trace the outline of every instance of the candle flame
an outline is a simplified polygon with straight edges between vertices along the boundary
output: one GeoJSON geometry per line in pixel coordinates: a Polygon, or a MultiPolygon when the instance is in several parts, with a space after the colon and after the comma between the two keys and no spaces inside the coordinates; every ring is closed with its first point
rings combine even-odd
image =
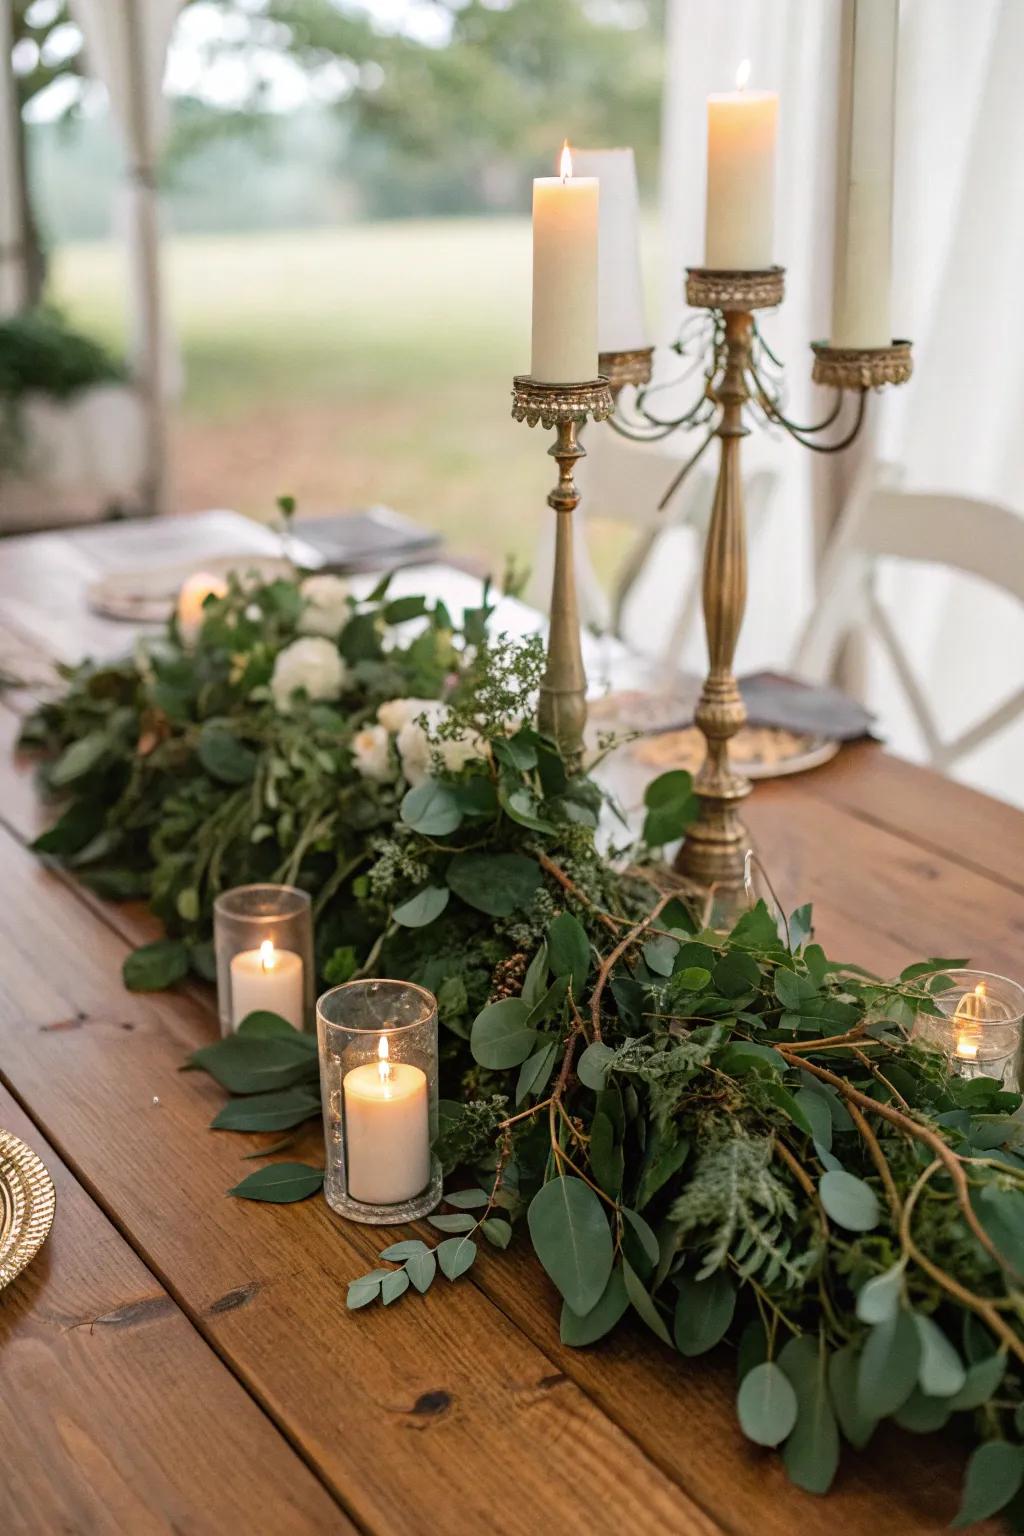
{"type": "Polygon", "coordinates": [[[381,1083],[387,1083],[391,1077],[391,1068],[389,1060],[389,1045],[387,1037],[383,1035],[379,1038],[378,1051],[378,1072],[381,1083]]]}
{"type": "Polygon", "coordinates": [[[571,152],[569,147],[568,140],[565,140],[561,151],[560,162],[560,176],[563,183],[572,177],[573,172],[571,152]]]}
{"type": "Polygon", "coordinates": [[[260,956],[261,970],[268,971],[273,969],[276,963],[276,957],[274,945],[270,939],[262,941],[260,948],[260,956]]]}
{"type": "Polygon", "coordinates": [[[751,70],[751,62],[749,58],[741,61],[737,69],[735,82],[737,90],[741,91],[745,89],[749,81],[751,70]]]}
{"type": "Polygon", "coordinates": [[[962,1035],[957,1040],[956,1054],[960,1059],[973,1060],[977,1058],[979,1049],[978,1045],[975,1041],[969,1040],[966,1036],[962,1035]]]}

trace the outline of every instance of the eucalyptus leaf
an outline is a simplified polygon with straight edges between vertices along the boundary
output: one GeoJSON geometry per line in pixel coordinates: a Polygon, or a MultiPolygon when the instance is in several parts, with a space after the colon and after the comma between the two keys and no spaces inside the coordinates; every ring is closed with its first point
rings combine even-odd
{"type": "Polygon", "coordinates": [[[865,1323],[876,1324],[888,1321],[894,1316],[900,1307],[904,1288],[905,1263],[901,1260],[882,1273],[869,1279],[858,1292],[856,1306],[857,1317],[865,1323]]]}
{"type": "Polygon", "coordinates": [[[480,1230],[485,1239],[494,1246],[500,1249],[506,1249],[511,1241],[512,1231],[511,1224],[505,1219],[491,1217],[481,1222],[480,1230]]]}
{"type": "Polygon", "coordinates": [[[677,1300],[674,1317],[674,1338],[677,1349],[685,1356],[697,1356],[713,1348],[725,1335],[732,1321],[736,1303],[736,1292],[732,1281],[726,1272],[717,1271],[702,1281],[689,1274],[681,1276],[677,1282],[677,1300]]]}
{"type": "Polygon", "coordinates": [[[467,1188],[469,1189],[446,1192],[444,1198],[447,1203],[460,1210],[468,1210],[484,1208],[489,1204],[489,1196],[485,1190],[478,1188],[467,1188]]]}
{"type": "Polygon", "coordinates": [[[282,1162],[260,1169],[249,1175],[239,1184],[231,1189],[227,1193],[246,1199],[271,1203],[293,1203],[307,1198],[322,1188],[324,1177],[324,1170],[300,1163],[282,1162]]]}
{"type": "Polygon", "coordinates": [[[197,754],[203,767],[211,777],[223,783],[236,786],[249,783],[254,779],[258,760],[256,754],[239,741],[230,728],[223,724],[212,721],[203,726],[198,739],[197,754]]]}
{"type": "Polygon", "coordinates": [[[473,1231],[477,1224],[476,1218],[468,1213],[444,1213],[431,1215],[428,1219],[431,1225],[440,1231],[451,1233],[467,1233],[473,1231]]]}
{"type": "Polygon", "coordinates": [[[384,1306],[388,1306],[406,1292],[410,1283],[409,1275],[405,1269],[391,1272],[380,1284],[381,1300],[384,1306]]]}
{"type": "Polygon", "coordinates": [[[667,1346],[672,1347],[672,1340],[666,1323],[656,1303],[647,1290],[642,1280],[626,1258],[623,1258],[622,1268],[626,1292],[631,1305],[651,1331],[667,1346]]]}
{"type": "Polygon", "coordinates": [[[839,1433],[829,1396],[827,1380],[827,1357],[818,1339],[807,1333],[787,1342],[779,1356],[779,1365],[789,1380],[797,1398],[797,1421],[784,1447],[783,1461],[791,1480],[806,1491],[818,1494],[827,1492],[835,1476],[839,1460],[839,1433]]]}
{"type": "Polygon", "coordinates": [[[437,1259],[433,1250],[425,1249],[423,1251],[410,1254],[406,1260],[406,1271],[412,1284],[418,1292],[425,1293],[429,1288],[435,1277],[437,1265],[437,1259]]]}
{"type": "Polygon", "coordinates": [[[832,1402],[843,1434],[856,1449],[863,1449],[868,1443],[877,1425],[878,1416],[863,1408],[858,1392],[859,1357],[854,1344],[846,1344],[828,1358],[828,1379],[832,1402]]]}
{"type": "Polygon", "coordinates": [[[378,1256],[392,1262],[400,1262],[429,1251],[424,1243],[418,1239],[412,1239],[398,1242],[381,1251],[378,1256]]]}
{"type": "Polygon", "coordinates": [[[377,1300],[380,1294],[382,1273],[361,1277],[350,1282],[347,1289],[346,1306],[348,1310],[357,1310],[377,1300]]]}
{"type": "Polygon", "coordinates": [[[545,1183],[531,1201],[528,1212],[528,1226],[537,1257],[570,1308],[580,1316],[586,1315],[601,1297],[612,1269],[613,1245],[609,1225],[597,1195],[579,1178],[560,1175],[545,1183]]]}
{"type": "Polygon", "coordinates": [[[556,976],[571,976],[573,993],[578,997],[582,994],[591,965],[591,949],[585,930],[577,919],[570,912],[562,912],[553,919],[547,930],[547,957],[550,970],[556,976]]]}
{"type": "Polygon", "coordinates": [[[472,1054],[480,1066],[500,1070],[521,1065],[534,1050],[538,1040],[537,1032],[526,1025],[529,1011],[520,998],[507,998],[487,1006],[474,1020],[470,1035],[472,1054]]]}
{"type": "Polygon", "coordinates": [[[737,1397],[737,1412],[741,1428],[748,1439],[761,1446],[774,1447],[787,1438],[796,1423],[798,1408],[797,1398],[790,1381],[777,1363],[767,1360],[751,1369],[742,1380],[737,1397]]]}
{"type": "Polygon", "coordinates": [[[188,946],[179,940],[161,939],[138,948],[125,958],[121,969],[125,987],[131,991],[162,991],[185,978],[190,968],[188,946]]]}
{"type": "Polygon", "coordinates": [[[541,883],[541,871],[535,860],[522,854],[509,853],[493,854],[461,853],[452,858],[448,868],[447,879],[449,887],[468,905],[491,916],[504,917],[527,905],[541,883]]]}
{"type": "Polygon", "coordinates": [[[927,1396],[947,1399],[955,1396],[964,1387],[966,1380],[965,1368],[956,1350],[938,1325],[931,1317],[914,1312],[914,1320],[919,1336],[921,1351],[918,1380],[921,1391],[927,1396]]]}
{"type": "Polygon", "coordinates": [[[542,1043],[522,1064],[516,1086],[515,1101],[518,1106],[528,1095],[541,1093],[547,1083],[554,1065],[558,1049],[558,1042],[554,1039],[546,1040],[541,1036],[542,1043]]]}
{"type": "Polygon", "coordinates": [[[881,1214],[878,1199],[870,1185],[846,1171],[829,1170],[820,1177],[818,1187],[822,1205],[830,1218],[846,1230],[858,1232],[869,1231],[877,1225],[881,1214]]]}
{"type": "Polygon", "coordinates": [[[658,847],[682,837],[686,829],[696,817],[700,805],[693,791],[692,775],[684,770],[670,770],[649,782],[644,795],[646,814],[643,830],[643,840],[650,847],[658,847]]]}
{"type": "Polygon", "coordinates": [[[563,1301],[560,1324],[560,1336],[562,1343],[572,1347],[583,1347],[593,1343],[606,1336],[617,1324],[629,1306],[629,1301],[622,1269],[620,1265],[611,1272],[604,1290],[598,1300],[586,1315],[581,1317],[563,1301]]]}
{"type": "Polygon", "coordinates": [[[614,1050],[603,1042],[595,1041],[584,1050],[577,1063],[576,1070],[580,1083],[596,1092],[602,1090],[606,1085],[609,1064],[615,1055],[614,1050]]]}
{"type": "Polygon", "coordinates": [[[917,1384],[921,1351],[920,1340],[912,1313],[902,1307],[890,1318],[872,1327],[859,1359],[857,1382],[858,1405],[862,1414],[879,1419],[894,1413],[901,1407],[917,1384]]]}
{"type": "Polygon", "coordinates": [[[404,927],[415,928],[427,926],[442,914],[448,903],[450,896],[449,888],[428,885],[395,907],[392,914],[394,921],[404,927]]]}
{"type": "Polygon", "coordinates": [[[439,1244],[435,1251],[437,1260],[445,1277],[450,1281],[456,1280],[471,1267],[477,1257],[477,1247],[474,1241],[466,1236],[450,1237],[439,1244]]]}
{"type": "Polygon", "coordinates": [[[1001,1350],[973,1363],[966,1368],[964,1384],[956,1394],[946,1400],[947,1406],[952,1410],[963,1410],[980,1408],[993,1397],[1001,1385],[1006,1369],[1006,1352],[1001,1350]]]}
{"type": "Polygon", "coordinates": [[[409,827],[425,836],[440,837],[448,835],[458,828],[462,820],[462,813],[457,796],[449,785],[433,778],[427,778],[422,783],[407,791],[401,803],[401,818],[409,827]]]}
{"type": "Polygon", "coordinates": [[[1007,1505],[1024,1483],[1024,1447],[1001,1440],[990,1440],[977,1447],[969,1460],[965,1474],[961,1506],[952,1524],[957,1529],[993,1516],[1007,1505]]]}
{"type": "Polygon", "coordinates": [[[245,1132],[279,1131],[292,1128],[321,1113],[321,1103],[319,1093],[305,1087],[293,1087],[249,1097],[233,1099],[223,1106],[211,1123],[211,1128],[245,1132]]]}

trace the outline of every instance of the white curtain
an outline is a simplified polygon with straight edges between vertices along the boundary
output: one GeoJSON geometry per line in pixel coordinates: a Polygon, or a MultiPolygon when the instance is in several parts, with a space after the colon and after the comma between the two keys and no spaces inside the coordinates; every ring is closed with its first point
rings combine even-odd
{"type": "Polygon", "coordinates": [[[159,254],[159,214],[155,182],[159,153],[167,133],[168,117],[163,81],[167,50],[182,0],[70,0],[71,9],[84,34],[88,63],[107,88],[112,113],[124,145],[126,164],[127,229],[133,310],[132,327],[135,370],[147,407],[147,498],[153,511],[165,511],[168,502],[165,397],[167,392],[166,339],[163,315],[159,254]]]}
{"type": "MultiPolygon", "coordinates": [[[[872,454],[904,466],[907,488],[955,491],[1024,507],[1024,366],[1019,288],[1024,262],[1024,115],[1019,96],[1024,44],[1023,0],[902,0],[899,51],[893,313],[896,330],[914,340],[915,376],[910,386],[870,398],[871,429],[856,456],[823,462],[797,445],[756,432],[744,446],[750,468],[770,464],[782,480],[766,531],[753,548],[748,615],[737,656],[740,670],[785,663],[812,601],[815,544],[837,515],[854,466],[872,454]]],[[[837,70],[842,0],[670,0],[662,198],[669,289],[665,296],[666,336],[682,316],[679,272],[702,257],[706,94],[730,87],[740,59],[752,59],[751,84],[778,88],[781,97],[776,252],[787,269],[786,304],[763,328],[786,362],[793,416],[811,420],[822,404],[810,382],[808,342],[829,332],[835,192],[837,70]]],[[[1014,689],[1024,669],[1024,618],[1008,598],[965,577],[905,569],[887,574],[885,588],[922,685],[937,707],[944,734],[954,735],[1014,689]]],[[[964,760],[957,774],[1006,798],[1022,798],[1023,725],[964,760]]],[[[872,655],[867,694],[895,751],[919,757],[924,747],[886,667],[872,655]]],[[[701,664],[701,641],[695,636],[686,663],[701,664]]]]}

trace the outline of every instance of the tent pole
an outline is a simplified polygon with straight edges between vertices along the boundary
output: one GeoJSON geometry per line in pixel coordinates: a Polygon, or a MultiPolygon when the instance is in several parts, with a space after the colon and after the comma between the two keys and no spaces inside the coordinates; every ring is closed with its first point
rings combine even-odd
{"type": "Polygon", "coordinates": [[[136,153],[128,167],[137,258],[138,350],[136,369],[144,406],[146,429],[146,482],[143,490],[147,512],[160,516],[169,510],[167,423],[165,407],[162,298],[159,241],[159,218],[152,127],[147,96],[144,43],[138,0],[128,0],[125,6],[129,104],[136,153]]]}
{"type": "Polygon", "coordinates": [[[29,296],[27,272],[20,157],[18,152],[19,118],[20,109],[12,62],[13,32],[13,0],[0,0],[0,317],[18,312],[27,306],[29,296]]]}

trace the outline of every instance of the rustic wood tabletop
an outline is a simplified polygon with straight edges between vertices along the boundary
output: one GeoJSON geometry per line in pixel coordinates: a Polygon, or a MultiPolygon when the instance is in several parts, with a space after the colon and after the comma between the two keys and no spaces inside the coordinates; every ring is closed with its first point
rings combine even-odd
{"type": "MultiPolygon", "coordinates": [[[[832,1496],[818,1500],[791,1487],[778,1459],[744,1441],[732,1413],[736,1374],[729,1350],[696,1362],[669,1355],[637,1326],[588,1351],[560,1346],[556,1293],[524,1249],[484,1257],[466,1281],[390,1311],[345,1312],[345,1283],[374,1262],[379,1234],[339,1220],[319,1197],[288,1208],[225,1199],[260,1139],[208,1131],[221,1094],[207,1076],[179,1071],[186,1053],[218,1035],[213,995],[198,986],[146,997],[122,989],[120,964],[131,947],[157,935],[155,922],[139,905],[106,905],[25,848],[47,819],[14,743],[31,691],[12,689],[0,697],[0,1122],[39,1152],[57,1183],[57,1220],[43,1251],[0,1297],[0,1529],[9,1535],[250,1532],[252,1536],[357,1530],[387,1536],[554,1532],[756,1536],[910,1536],[942,1530],[956,1509],[963,1456],[955,1441],[884,1431],[860,1457],[847,1453],[832,1496]]],[[[818,937],[832,954],[889,973],[920,955],[962,953],[984,968],[1019,974],[1024,943],[1024,815],[864,744],[809,775],[758,786],[748,816],[759,849],[784,899],[814,901],[818,937]]],[[[28,538],[0,544],[0,640],[36,653],[52,593],[46,552],[28,538]]],[[[88,562],[76,571],[72,545],[64,545],[62,641],[73,634],[88,562]]],[[[83,648],[96,631],[82,619],[83,648]]]]}

